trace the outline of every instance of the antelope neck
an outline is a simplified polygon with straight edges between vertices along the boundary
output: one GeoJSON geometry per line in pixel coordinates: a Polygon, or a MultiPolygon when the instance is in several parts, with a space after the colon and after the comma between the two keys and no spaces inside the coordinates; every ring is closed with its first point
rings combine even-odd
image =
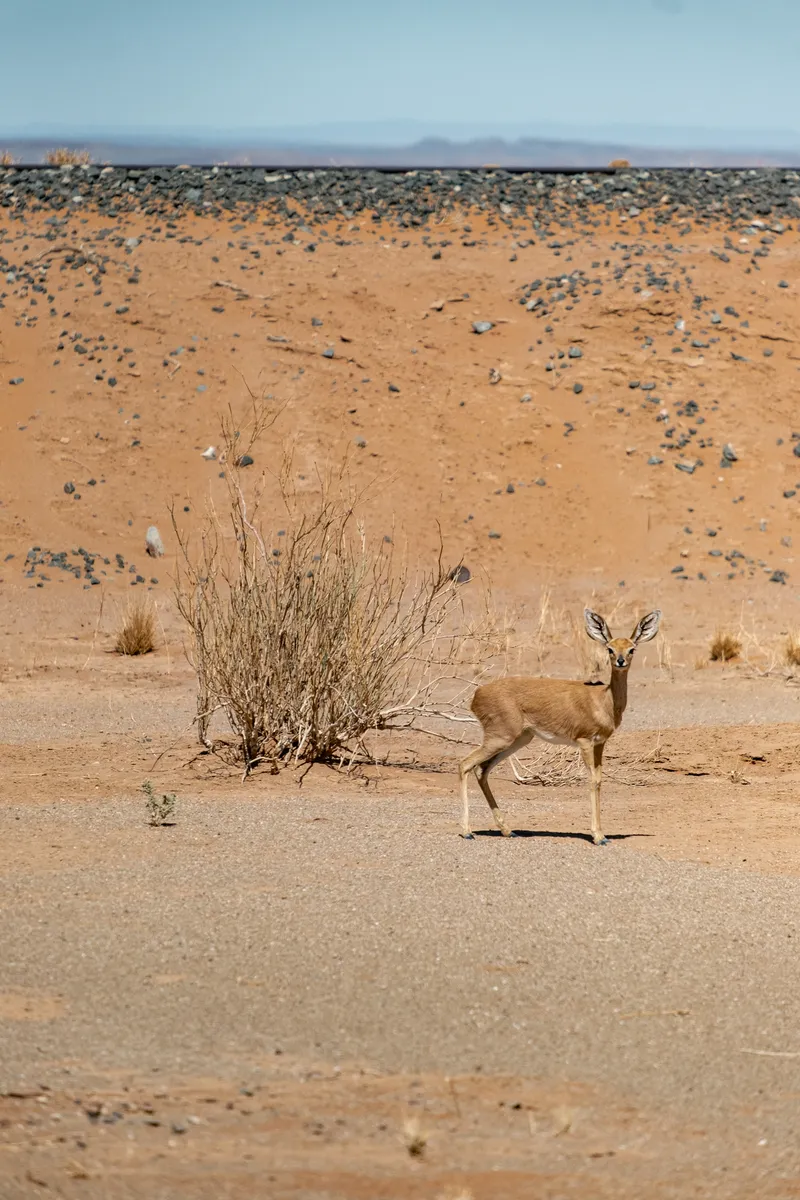
{"type": "Polygon", "coordinates": [[[628,668],[622,669],[612,666],[610,688],[613,704],[614,720],[615,728],[620,725],[627,703],[627,678],[628,668]]]}

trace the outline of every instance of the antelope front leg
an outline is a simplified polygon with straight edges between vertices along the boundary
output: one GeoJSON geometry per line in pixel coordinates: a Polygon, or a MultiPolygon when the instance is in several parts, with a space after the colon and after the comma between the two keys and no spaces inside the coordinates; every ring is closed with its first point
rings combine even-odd
{"type": "Polygon", "coordinates": [[[592,839],[595,845],[608,845],[608,839],[603,835],[600,820],[600,794],[602,774],[602,762],[604,743],[595,744],[589,743],[583,743],[580,747],[583,759],[590,776],[591,800],[591,827],[592,839]]]}
{"type": "Polygon", "coordinates": [[[460,767],[460,779],[462,810],[462,827],[461,836],[467,839],[473,840],[473,835],[470,828],[469,817],[468,776],[469,772],[460,767]]]}
{"type": "Polygon", "coordinates": [[[596,845],[608,845],[608,840],[602,833],[600,822],[600,795],[602,775],[602,762],[604,747],[604,743],[595,743],[592,748],[593,752],[592,773],[592,832],[593,840],[596,845]]]}

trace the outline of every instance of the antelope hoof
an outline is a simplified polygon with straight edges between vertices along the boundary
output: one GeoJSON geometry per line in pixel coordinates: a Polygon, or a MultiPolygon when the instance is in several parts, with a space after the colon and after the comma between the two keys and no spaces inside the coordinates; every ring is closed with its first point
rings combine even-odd
{"type": "Polygon", "coordinates": [[[510,830],[506,827],[502,827],[501,830],[502,836],[510,838],[516,837],[516,833],[512,830],[510,830]]]}
{"type": "Polygon", "coordinates": [[[474,840],[474,836],[471,831],[461,832],[460,836],[465,840],[474,840]]]}
{"type": "Polygon", "coordinates": [[[601,834],[593,834],[593,840],[594,844],[600,846],[604,846],[609,844],[608,838],[601,834]]]}

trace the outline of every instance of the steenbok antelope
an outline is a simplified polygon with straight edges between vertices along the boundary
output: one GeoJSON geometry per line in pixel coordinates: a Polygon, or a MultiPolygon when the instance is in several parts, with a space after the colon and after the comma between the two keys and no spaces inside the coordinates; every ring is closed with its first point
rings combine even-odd
{"type": "Polygon", "coordinates": [[[586,608],[584,613],[587,635],[607,647],[611,665],[610,683],[573,681],[549,678],[507,677],[478,687],[470,708],[482,726],[483,744],[462,760],[459,765],[463,819],[462,836],[472,838],[469,821],[468,776],[473,769],[497,825],[504,836],[511,836],[490,788],[488,777],[492,768],[527,745],[535,735],[550,743],[579,747],[591,779],[591,831],[594,844],[608,844],[601,830],[599,805],[603,750],[606,743],[621,723],[627,702],[627,672],[637,645],[653,638],[658,632],[661,610],[655,610],[639,621],[630,638],[613,638],[604,618],[586,608]]]}

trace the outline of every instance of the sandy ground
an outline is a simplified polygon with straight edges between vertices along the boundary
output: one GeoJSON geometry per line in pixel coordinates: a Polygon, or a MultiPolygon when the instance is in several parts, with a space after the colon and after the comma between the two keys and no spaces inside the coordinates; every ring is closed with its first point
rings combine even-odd
{"type": "Polygon", "coordinates": [[[42,283],[6,282],[0,324],[0,735],[3,924],[0,936],[0,1197],[432,1198],[798,1196],[797,958],[800,690],[780,654],[798,619],[793,543],[800,467],[794,453],[796,239],[792,231],[650,229],[602,221],[535,238],[472,217],[424,232],[330,225],[329,236],[279,224],[74,217],[55,228],[44,213],[0,221],[4,278],[27,261],[42,283]],[[622,629],[647,607],[664,609],[664,636],[638,653],[624,726],[607,750],[603,851],[588,844],[588,788],[570,758],[536,754],[549,785],[521,785],[501,769],[496,789],[518,838],[494,837],[488,809],[473,787],[474,843],[459,840],[453,746],[408,735],[379,746],[384,762],[350,776],[324,768],[241,779],[193,743],[194,690],[171,593],[176,554],[167,505],[190,532],[222,490],[218,464],[202,459],[225,404],[244,412],[244,380],[281,410],[269,443],[254,455],[271,497],[283,439],[294,438],[296,487],[348,449],[357,482],[372,482],[364,517],[375,536],[392,531],[414,561],[434,552],[439,520],[447,553],[490,581],[497,604],[512,612],[515,667],[573,675],[581,666],[569,620],[589,601],[622,629]],[[132,583],[154,595],[161,620],[158,651],[137,662],[110,654],[111,635],[132,583]],[[579,269],[592,281],[545,320],[517,304],[522,286],[579,269]],[[174,825],[149,828],[140,789],[145,778],[179,796],[174,825]],[[707,640],[720,624],[740,631],[746,662],[707,664],[707,640]],[[46,556],[83,549],[94,556],[91,572],[67,573],[46,556]],[[147,560],[143,532],[156,521],[168,555],[147,560]],[[738,455],[732,467],[719,467],[724,443],[738,455]]]}

